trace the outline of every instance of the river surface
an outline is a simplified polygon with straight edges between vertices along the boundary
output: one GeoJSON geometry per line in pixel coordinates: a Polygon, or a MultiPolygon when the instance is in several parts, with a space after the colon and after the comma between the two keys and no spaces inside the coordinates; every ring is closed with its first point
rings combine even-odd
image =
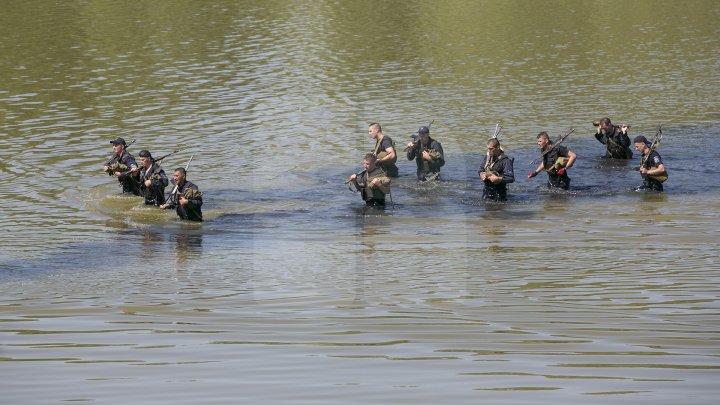
{"type": "Polygon", "coordinates": [[[180,1],[0,0],[0,225],[4,232],[0,260],[0,390],[3,404],[97,403],[102,404],[292,403],[297,404],[479,404],[578,403],[709,404],[720,396],[720,199],[717,158],[720,154],[720,4],[716,1],[301,1],[180,1]],[[112,152],[110,139],[136,140],[129,151],[150,150],[155,156],[181,150],[162,163],[168,173],[192,160],[187,177],[204,191],[204,223],[187,223],[121,193],[116,183],[100,169],[112,152]],[[605,116],[631,125],[630,134],[651,138],[662,124],[660,152],[670,175],[663,193],[636,193],[638,161],[606,161],[591,122],[605,116]],[[392,184],[392,202],[385,211],[369,210],[342,182],[362,167],[362,155],[373,147],[366,125],[377,120],[398,145],[400,176],[392,184]],[[538,154],[534,136],[545,129],[554,137],[575,128],[564,144],[578,155],[569,192],[548,192],[544,177],[525,178],[538,154]],[[499,122],[503,147],[515,160],[516,179],[506,203],[484,203],[477,171],[489,137],[499,122]],[[417,184],[414,165],[401,152],[417,128],[434,120],[430,134],[443,144],[447,162],[440,182],[417,184]]]}

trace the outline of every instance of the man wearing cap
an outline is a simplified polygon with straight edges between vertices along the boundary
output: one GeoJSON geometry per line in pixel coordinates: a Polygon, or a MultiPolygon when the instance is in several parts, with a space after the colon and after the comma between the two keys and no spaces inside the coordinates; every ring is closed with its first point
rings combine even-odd
{"type": "Polygon", "coordinates": [[[126,144],[124,138],[117,138],[109,142],[113,145],[114,154],[104,166],[103,170],[110,175],[117,177],[119,182],[123,189],[123,193],[132,193],[135,195],[141,195],[139,180],[137,179],[138,169],[138,165],[133,157],[126,149],[126,144]]]}
{"type": "Polygon", "coordinates": [[[626,159],[631,159],[633,154],[630,148],[630,140],[627,134],[628,126],[624,125],[617,126],[613,125],[608,117],[604,117],[599,121],[597,131],[595,136],[598,141],[605,145],[607,149],[605,158],[626,159]]]}
{"type": "Polygon", "coordinates": [[[487,141],[487,153],[484,157],[484,160],[478,172],[479,176],[484,183],[483,199],[498,201],[505,201],[507,198],[507,184],[514,182],[514,178],[513,159],[505,155],[497,138],[492,138],[487,141]]]}
{"type": "Polygon", "coordinates": [[[142,149],[139,153],[141,167],[140,174],[141,181],[140,188],[145,200],[145,205],[154,205],[159,206],[165,203],[164,190],[169,184],[167,176],[161,166],[155,162],[150,152],[142,149]]]}
{"type": "Polygon", "coordinates": [[[411,160],[415,159],[417,167],[417,176],[419,181],[424,181],[438,178],[440,173],[440,169],[445,163],[443,151],[441,144],[430,137],[429,127],[421,126],[417,133],[417,137],[414,142],[407,143],[407,159],[411,160]]]}
{"type": "Polygon", "coordinates": [[[159,206],[162,209],[170,209],[175,208],[177,214],[181,219],[200,222],[203,221],[201,207],[203,203],[202,194],[194,183],[186,180],[186,172],[185,168],[180,167],[174,170],[172,182],[175,186],[166,203],[159,206]]]}
{"type": "Polygon", "coordinates": [[[374,163],[378,166],[385,172],[388,177],[398,177],[398,169],[395,164],[397,160],[397,156],[393,140],[389,137],[383,134],[381,127],[379,123],[371,123],[368,128],[369,136],[376,141],[373,153],[378,160],[374,163]]]}
{"type": "Polygon", "coordinates": [[[635,148],[641,155],[639,171],[643,179],[643,185],[637,188],[638,191],[647,190],[663,191],[663,187],[662,183],[666,180],[668,176],[661,158],[658,152],[650,147],[650,143],[645,136],[636,136],[633,141],[635,148]]]}

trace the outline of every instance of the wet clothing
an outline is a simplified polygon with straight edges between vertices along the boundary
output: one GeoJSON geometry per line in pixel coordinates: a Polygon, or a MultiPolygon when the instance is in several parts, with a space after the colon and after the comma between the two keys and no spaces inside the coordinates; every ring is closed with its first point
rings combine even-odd
{"type": "MultiPolygon", "coordinates": [[[[641,166],[647,169],[651,169],[656,168],[663,163],[661,157],[658,152],[653,150],[648,155],[647,159],[644,159],[645,155],[641,156],[641,166]]],[[[643,185],[638,189],[644,190],[648,190],[663,191],[663,183],[652,176],[643,175],[643,185]]]]}
{"type": "Polygon", "coordinates": [[[115,153],[105,165],[111,168],[109,175],[114,175],[115,170],[116,171],[124,172],[118,177],[118,181],[123,189],[123,193],[131,193],[135,195],[141,195],[139,179],[136,174],[134,177],[129,171],[134,167],[138,167],[138,166],[133,156],[128,152],[125,149],[120,157],[115,153]]]}
{"type": "Polygon", "coordinates": [[[483,199],[499,201],[505,201],[507,198],[507,184],[511,183],[515,181],[513,165],[514,159],[507,156],[504,153],[495,158],[490,157],[486,154],[478,173],[479,174],[483,172],[495,174],[502,177],[501,183],[493,184],[488,179],[484,180],[483,199]]]}
{"type": "Polygon", "coordinates": [[[407,154],[407,160],[415,160],[417,167],[417,174],[418,180],[424,181],[430,178],[437,178],[440,172],[440,168],[445,164],[443,149],[440,143],[431,138],[430,138],[427,145],[423,145],[419,139],[415,142],[412,148],[408,149],[407,154]],[[423,158],[423,151],[427,151],[430,155],[433,161],[428,161],[423,158]]]}
{"type": "MultiPolygon", "coordinates": [[[[202,198],[202,194],[194,183],[186,180],[181,186],[177,186],[168,198],[168,208],[176,208],[177,215],[183,220],[198,221],[198,222],[203,221],[201,207],[203,203],[202,198]],[[188,199],[188,204],[184,206],[179,203],[179,196],[183,196],[188,199]]],[[[170,181],[176,185],[174,179],[170,181]]]]}
{"type": "Polygon", "coordinates": [[[393,140],[390,137],[383,135],[381,139],[376,140],[375,147],[373,151],[376,157],[381,158],[385,156],[387,148],[392,147],[395,152],[396,156],[392,161],[386,163],[384,162],[378,162],[377,165],[385,172],[388,177],[398,177],[399,171],[395,163],[397,159],[397,150],[396,152],[393,140]]]}
{"type": "Polygon", "coordinates": [[[358,177],[357,181],[360,187],[361,196],[368,206],[385,206],[385,193],[380,188],[370,185],[373,179],[379,178],[382,185],[388,186],[391,182],[391,181],[383,170],[379,167],[375,167],[373,171],[369,172],[365,171],[358,177]]]}
{"type": "Polygon", "coordinates": [[[630,139],[627,134],[623,134],[619,127],[613,126],[613,131],[607,135],[602,132],[595,134],[596,139],[607,147],[606,155],[604,157],[608,158],[625,159],[632,159],[633,154],[630,148],[630,139]]]}
{"type": "Polygon", "coordinates": [[[548,175],[548,182],[547,184],[548,188],[560,188],[565,190],[569,190],[570,179],[565,168],[558,169],[555,165],[559,157],[567,158],[569,157],[568,148],[562,145],[553,148],[553,144],[549,144],[549,147],[553,149],[548,153],[543,156],[543,166],[548,175]]]}
{"type": "Polygon", "coordinates": [[[147,170],[144,166],[140,172],[140,188],[145,200],[145,204],[159,206],[165,203],[164,189],[169,185],[168,179],[164,171],[159,164],[153,162],[152,166],[147,170]],[[151,183],[150,187],[145,187],[145,181],[150,179],[151,183]]]}

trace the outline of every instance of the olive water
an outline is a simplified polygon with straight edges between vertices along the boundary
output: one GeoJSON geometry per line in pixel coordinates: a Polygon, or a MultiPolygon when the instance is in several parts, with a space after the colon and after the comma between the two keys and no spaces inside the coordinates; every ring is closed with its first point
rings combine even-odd
{"type": "Polygon", "coordinates": [[[99,403],[104,404],[365,403],[569,404],[583,403],[708,404],[720,394],[719,171],[715,161],[720,153],[720,3],[713,1],[258,1],[1,1],[0,12],[0,224],[4,233],[0,259],[0,386],[3,404],[99,403]],[[188,223],[125,194],[101,168],[112,152],[109,141],[119,136],[157,155],[181,150],[162,163],[168,174],[194,156],[187,175],[204,192],[204,223],[188,223]],[[630,135],[652,137],[662,124],[660,152],[670,175],[663,193],[639,193],[638,161],[607,160],[591,123],[604,116],[631,125],[630,135]],[[366,127],[376,121],[397,144],[400,172],[386,210],[369,210],[342,182],[362,167],[362,155],[373,147],[366,127]],[[569,192],[548,191],[543,177],[526,178],[538,153],[534,135],[545,130],[555,137],[571,128],[576,131],[562,143],[578,155],[569,192]],[[477,172],[488,140],[499,122],[501,143],[514,162],[516,176],[507,203],[484,202],[477,172]],[[442,143],[447,159],[440,182],[417,183],[414,164],[402,152],[412,133],[433,120],[431,136],[442,143]]]}

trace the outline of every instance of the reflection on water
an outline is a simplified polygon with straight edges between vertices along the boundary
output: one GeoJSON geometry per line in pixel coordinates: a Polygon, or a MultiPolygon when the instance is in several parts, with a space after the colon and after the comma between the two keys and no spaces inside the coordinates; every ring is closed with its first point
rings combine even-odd
{"type": "Polygon", "coordinates": [[[571,2],[448,2],[232,2],[206,2],[40,2],[6,2],[0,15],[0,114],[0,224],[6,236],[0,258],[0,352],[3,399],[11,403],[42,404],[61,401],[167,403],[227,402],[240,396],[248,402],[369,403],[709,403],[717,396],[718,352],[718,170],[705,159],[718,154],[718,3],[710,1],[571,2]],[[109,138],[137,139],[130,152],[181,150],[163,161],[166,172],[194,158],[188,176],[204,193],[204,223],[186,223],[170,212],[143,205],[141,198],[121,195],[115,182],[98,169],[110,153],[109,138]],[[399,159],[400,177],[393,180],[392,203],[384,210],[369,208],[342,183],[371,145],[366,124],[378,120],[401,147],[420,124],[433,121],[432,136],[442,142],[447,160],[440,182],[417,183],[414,162],[399,159]],[[670,174],[665,193],[638,193],[638,162],[601,159],[605,148],[594,139],[591,121],[603,115],[632,124],[631,134],[651,137],[660,122],[666,132],[660,151],[670,174]],[[542,129],[556,135],[569,126],[577,129],[564,143],[578,154],[570,192],[546,189],[546,178],[524,178],[538,154],[535,136],[542,129]],[[515,161],[516,179],[507,203],[484,202],[477,173],[486,141],[498,120],[504,127],[500,141],[515,161]]]}

